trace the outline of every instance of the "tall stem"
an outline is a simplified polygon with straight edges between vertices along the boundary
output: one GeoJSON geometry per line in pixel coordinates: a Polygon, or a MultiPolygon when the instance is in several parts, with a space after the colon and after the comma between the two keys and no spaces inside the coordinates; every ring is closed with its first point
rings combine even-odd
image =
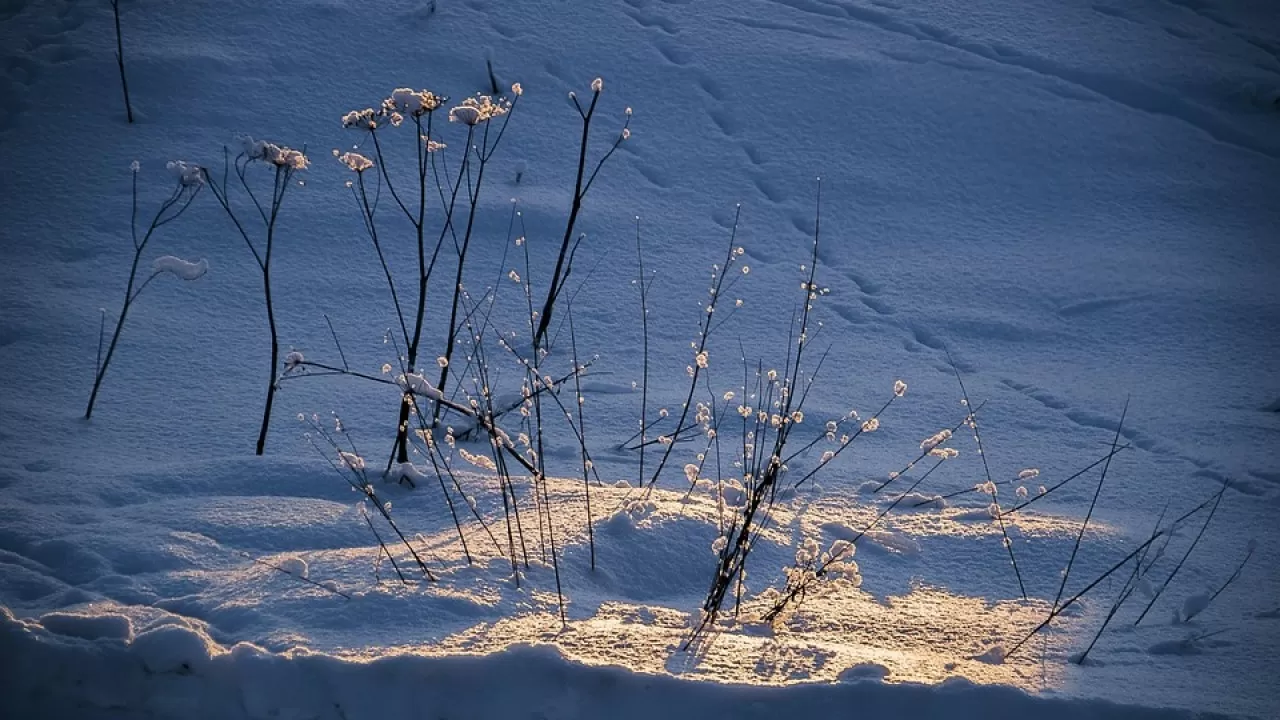
{"type": "Polygon", "coordinates": [[[125,293],[123,305],[105,356],[95,375],[95,379],[84,417],[87,420],[91,418],[95,403],[108,366],[113,355],[122,332],[128,312],[131,306],[133,298],[133,289],[135,282],[137,270],[145,244],[136,248],[125,293]]]}
{"type": "Polygon", "coordinates": [[[119,0],[112,0],[112,6],[113,10],[117,44],[117,58],[128,122],[132,124],[134,121],[128,87],[124,61],[123,57],[122,36],[120,16],[119,0]]]}

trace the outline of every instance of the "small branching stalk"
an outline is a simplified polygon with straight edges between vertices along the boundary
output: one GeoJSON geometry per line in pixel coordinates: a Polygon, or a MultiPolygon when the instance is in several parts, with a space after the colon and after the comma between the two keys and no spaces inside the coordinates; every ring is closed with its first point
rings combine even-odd
{"type": "Polygon", "coordinates": [[[612,146],[596,163],[588,176],[588,151],[592,121],[603,89],[603,80],[597,77],[591,84],[592,95],[591,100],[585,110],[575,94],[571,92],[569,96],[580,116],[582,127],[574,192],[570,210],[557,259],[533,336],[533,347],[543,348],[557,300],[563,288],[567,277],[565,264],[575,235],[576,224],[586,196],[601,169],[623,142],[630,138],[631,108],[626,108],[624,124],[612,146]]]}
{"type": "Polygon", "coordinates": [[[1185,521],[1210,505],[1216,506],[1217,501],[1221,498],[1221,490],[1185,513],[1171,523],[1168,527],[1154,531],[1147,539],[1068,599],[1057,604],[1043,621],[1034,628],[1017,643],[1003,653],[1003,658],[1011,657],[1033,637],[1051,624],[1054,620],[1100,584],[1131,561],[1141,557],[1153,546],[1156,540],[1163,536],[1169,536],[1185,521]]]}
{"type": "Polygon", "coordinates": [[[122,304],[104,356],[103,347],[106,325],[105,309],[101,320],[94,380],[84,416],[86,420],[91,418],[107,370],[114,355],[132,305],[153,280],[163,274],[170,273],[184,280],[194,280],[204,275],[208,267],[206,261],[191,263],[172,256],[159,257],[153,264],[151,273],[139,283],[139,272],[143,255],[157,230],[180,217],[190,206],[202,187],[202,174],[199,168],[184,162],[171,162],[168,166],[177,181],[170,194],[160,205],[140,238],[137,221],[138,199],[137,176],[140,167],[136,161],[132,166],[132,198],[130,228],[134,252],[122,304]]]}
{"type": "Polygon", "coordinates": [[[1071,555],[1063,572],[1061,582],[1054,601],[1055,609],[1061,600],[1082,540],[1091,519],[1103,487],[1110,464],[1110,459],[1114,454],[1118,445],[1127,411],[1129,402],[1127,398],[1119,421],[1107,461],[1103,466],[1102,472],[1091,500],[1089,508],[1074,541],[1071,555]]]}
{"type": "Polygon", "coordinates": [[[237,232],[252,254],[261,274],[270,343],[270,368],[262,418],[254,452],[260,456],[264,453],[280,365],[280,346],[272,296],[271,271],[279,213],[288,190],[293,185],[295,173],[310,166],[305,152],[246,137],[242,138],[242,150],[233,160],[225,147],[223,169],[220,180],[204,171],[204,176],[219,204],[232,222],[237,232]],[[256,165],[267,167],[274,171],[270,198],[264,204],[255,192],[247,174],[250,167],[256,165]],[[251,218],[256,215],[261,224],[260,230],[249,231],[257,224],[247,220],[243,220],[233,201],[229,177],[232,170],[243,193],[251,202],[254,212],[245,213],[251,218]]]}
{"type": "Polygon", "coordinates": [[[1162,584],[1153,594],[1150,600],[1133,624],[1135,626],[1140,624],[1179,572],[1204,535],[1215,514],[1228,487],[1228,483],[1224,483],[1212,500],[1212,506],[1196,536],[1179,561],[1162,584]]]}
{"type": "MultiPolygon", "coordinates": [[[[973,434],[977,452],[981,457],[986,480],[985,487],[989,493],[995,516],[1001,531],[1003,544],[1009,556],[1022,599],[1027,599],[1027,593],[1017,563],[1012,541],[1008,534],[1003,512],[1000,507],[997,488],[993,480],[982,441],[976,414],[970,411],[968,422],[973,434]]],[[[961,390],[964,406],[972,409],[971,403],[958,368],[955,364],[948,349],[947,356],[961,390]]]]}

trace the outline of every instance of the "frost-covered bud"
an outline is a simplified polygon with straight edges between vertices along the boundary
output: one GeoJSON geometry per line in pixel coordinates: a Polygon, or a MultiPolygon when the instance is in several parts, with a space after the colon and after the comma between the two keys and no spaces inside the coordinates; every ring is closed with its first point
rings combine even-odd
{"type": "Polygon", "coordinates": [[[818,543],[812,538],[806,538],[796,552],[795,559],[796,566],[804,566],[812,563],[818,558],[820,550],[818,543]]]}
{"type": "Polygon", "coordinates": [[[467,462],[477,467],[487,470],[492,471],[496,470],[496,466],[492,459],[488,456],[471,453],[464,448],[458,448],[459,455],[467,462]]]}
{"type": "Polygon", "coordinates": [[[521,83],[517,82],[511,86],[511,90],[512,94],[518,97],[523,95],[523,89],[521,83]]]}
{"type": "Polygon", "coordinates": [[[896,380],[894,384],[893,390],[895,397],[902,397],[905,393],[907,389],[907,384],[901,380],[896,380]]]}
{"type": "Polygon", "coordinates": [[[204,180],[204,176],[202,168],[196,164],[183,161],[169,161],[166,166],[169,172],[174,176],[178,183],[184,187],[197,187],[203,184],[204,180]]]}
{"type": "Polygon", "coordinates": [[[596,93],[602,92],[603,88],[603,81],[601,77],[597,77],[592,81],[591,86],[591,90],[596,93]]]}
{"type": "Polygon", "coordinates": [[[347,152],[339,155],[338,160],[354,172],[361,173],[373,167],[373,162],[368,158],[358,153],[351,152],[347,152]]]}
{"type": "Polygon", "coordinates": [[[861,428],[863,432],[875,432],[880,426],[879,419],[874,417],[862,423],[861,428]]]}
{"type": "Polygon", "coordinates": [[[930,451],[949,440],[952,436],[952,431],[949,429],[944,429],[920,442],[920,446],[921,450],[926,452],[930,451]]]}
{"type": "Polygon", "coordinates": [[[140,172],[140,164],[138,160],[135,160],[130,163],[130,170],[134,173],[140,172]]]}

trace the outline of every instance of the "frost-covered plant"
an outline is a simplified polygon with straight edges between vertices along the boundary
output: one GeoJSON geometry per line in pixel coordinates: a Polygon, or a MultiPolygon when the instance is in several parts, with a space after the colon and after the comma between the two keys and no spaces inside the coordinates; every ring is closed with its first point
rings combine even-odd
{"type": "MultiPolygon", "coordinates": [[[[1003,653],[1003,659],[1012,656],[1037,634],[1046,628],[1057,618],[1108,578],[1131,562],[1135,563],[1130,579],[1123,587],[1119,596],[1087,650],[1077,657],[1077,662],[1082,662],[1120,606],[1137,591],[1148,586],[1143,577],[1159,558],[1163,551],[1157,551],[1156,558],[1148,561],[1147,556],[1157,540],[1163,537],[1168,541],[1182,524],[1206,508],[1212,508],[1208,514],[1200,532],[1187,551],[1189,555],[1213,517],[1227,486],[1225,484],[1216,493],[1163,527],[1158,523],[1148,538],[1069,598],[1056,602],[1046,618],[1003,653]]],[[[1185,554],[1160,588],[1165,590],[1187,558],[1185,554]]],[[[1140,622],[1159,596],[1159,592],[1154,592],[1151,601],[1135,623],[1140,622]]]]}
{"type": "MultiPolygon", "coordinates": [[[[943,446],[951,437],[953,431],[945,429],[921,442],[925,455],[909,464],[903,471],[905,473],[926,456],[934,459],[934,464],[877,514],[875,518],[849,540],[837,540],[829,551],[819,557],[815,539],[805,539],[794,566],[786,572],[786,587],[780,592],[767,592],[761,595],[772,604],[762,617],[765,622],[773,622],[789,605],[801,603],[814,584],[825,579],[831,574],[854,581],[855,586],[860,585],[861,579],[856,565],[844,561],[844,557],[852,555],[859,540],[872,530],[907,497],[911,497],[917,488],[945,462],[960,455],[955,449],[943,446]]],[[[902,474],[895,472],[890,482],[902,474]]]]}
{"type": "MultiPolygon", "coordinates": [[[[487,166],[499,146],[522,88],[517,84],[512,87],[513,100],[483,96],[469,97],[447,111],[446,119],[439,118],[449,99],[430,90],[396,89],[375,108],[353,110],[342,117],[342,126],[365,133],[374,150],[373,159],[350,151],[336,156],[356,176],[349,184],[388,285],[397,318],[400,341],[404,349],[403,373],[410,376],[419,372],[428,289],[446,240],[452,239],[457,250],[457,269],[452,288],[451,317],[447,328],[437,388],[445,388],[457,331],[461,284],[487,166]],[[377,208],[376,194],[384,185],[412,229],[417,261],[408,308],[401,303],[401,289],[387,256],[377,208]],[[407,183],[390,171],[383,133],[403,127],[412,130],[412,164],[407,183]],[[466,128],[455,176],[449,178],[446,164],[438,157],[449,145],[441,140],[446,120],[466,128]],[[432,244],[428,245],[428,198],[439,199],[441,218],[432,244]],[[461,239],[455,220],[462,201],[468,213],[461,239]],[[501,118],[500,126],[490,122],[501,118]]],[[[400,402],[395,442],[389,462],[409,462],[409,439],[410,401],[400,402]]],[[[439,405],[433,405],[432,418],[439,419],[439,405]]]]}
{"type": "Polygon", "coordinates": [[[437,579],[395,521],[391,512],[391,503],[379,496],[367,473],[367,462],[359,453],[351,437],[337,416],[333,417],[334,428],[331,432],[321,425],[319,415],[307,416],[299,413],[298,419],[312,428],[306,437],[316,451],[326,458],[330,465],[353,489],[363,495],[359,511],[382,550],[403,584],[408,582],[390,550],[377,530],[368,511],[368,506],[372,505],[390,528],[410,555],[426,580],[433,581],[437,579]],[[325,444],[328,449],[322,448],[317,438],[325,444]]]}
{"type": "Polygon", "coordinates": [[[784,590],[778,591],[772,588],[761,594],[761,599],[771,602],[771,607],[762,617],[763,622],[771,622],[791,603],[799,604],[816,585],[825,582],[841,581],[855,588],[861,586],[862,578],[858,564],[852,559],[856,551],[855,541],[835,540],[825,552],[814,538],[806,538],[796,552],[794,565],[785,569],[786,585],[784,590]]]}
{"type": "Polygon", "coordinates": [[[168,197],[161,203],[140,238],[138,234],[138,192],[137,179],[141,165],[136,161],[131,164],[132,177],[131,234],[134,251],[122,305],[104,355],[103,350],[107,312],[103,310],[94,380],[84,417],[91,418],[102,383],[122,333],[131,306],[155,278],[169,273],[183,280],[194,280],[204,275],[208,268],[207,261],[190,262],[173,256],[162,256],[153,261],[150,274],[139,283],[139,272],[143,255],[157,230],[181,216],[199,193],[204,183],[200,167],[181,161],[169,162],[168,169],[174,178],[174,186],[168,197]]]}
{"type": "MultiPolygon", "coordinates": [[[[725,540],[719,551],[717,566],[700,615],[686,648],[716,623],[732,590],[739,604],[743,594],[747,560],[769,523],[780,492],[793,490],[831,461],[859,435],[877,430],[881,414],[906,392],[906,384],[897,380],[887,402],[869,419],[863,420],[854,413],[830,422],[818,438],[797,450],[791,446],[792,433],[805,422],[804,406],[826,354],[820,355],[811,370],[805,363],[817,324],[812,315],[815,303],[827,292],[815,282],[821,226],[821,184],[819,180],[812,248],[808,262],[802,264],[801,294],[789,333],[781,373],[757,360],[754,376],[744,355],[740,397],[731,392],[721,396],[724,404],[716,413],[716,393],[710,393],[709,402],[694,405],[694,419],[709,440],[709,449],[698,457],[701,463],[710,452],[720,458],[722,429],[729,429],[729,422],[739,426],[741,445],[733,450],[735,454],[733,482],[741,484],[741,505],[733,509],[721,530],[725,540]],[[793,462],[824,437],[833,442],[839,437],[839,446],[823,456],[816,469],[794,483],[783,479],[793,462]],[[861,423],[853,434],[844,431],[849,423],[861,423]],[[736,412],[731,415],[725,411],[736,403],[736,412]]],[[[718,299],[724,294],[720,279],[727,275],[733,259],[743,254],[731,241],[730,254],[722,269],[717,268],[705,314],[714,318],[718,299]]],[[[685,373],[695,380],[713,364],[707,346],[693,341],[694,356],[685,373]]],[[[689,407],[684,407],[674,433],[659,435],[660,443],[670,448],[683,428],[689,407]]],[[[704,338],[717,327],[705,318],[701,331],[704,338]]],[[[696,483],[700,469],[696,464],[685,472],[696,483]]],[[[721,500],[725,499],[723,478],[719,480],[721,500]]]]}
{"type": "Polygon", "coordinates": [[[309,161],[304,152],[242,135],[240,139],[240,151],[233,160],[228,149],[224,147],[223,171],[219,179],[202,168],[204,179],[251,253],[261,273],[270,342],[270,369],[262,419],[255,449],[257,456],[264,453],[277,383],[280,348],[271,287],[271,265],[279,213],[288,190],[293,186],[295,173],[307,169],[309,161]],[[264,167],[272,172],[272,185],[269,199],[260,199],[248,176],[249,169],[256,166],[264,167]],[[232,171],[239,186],[253,210],[237,210],[228,176],[232,171]]]}

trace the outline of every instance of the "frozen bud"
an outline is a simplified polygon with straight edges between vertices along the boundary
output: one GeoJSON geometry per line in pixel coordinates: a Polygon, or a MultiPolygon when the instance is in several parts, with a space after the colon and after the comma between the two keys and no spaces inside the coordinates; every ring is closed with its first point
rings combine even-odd
{"type": "Polygon", "coordinates": [[[442,368],[446,368],[449,364],[449,360],[443,356],[441,356],[436,359],[438,366],[442,368]]]}
{"type": "Polygon", "coordinates": [[[523,89],[521,83],[516,82],[511,86],[511,90],[512,94],[518,97],[523,95],[523,89]]]}
{"type": "Polygon", "coordinates": [[[1037,477],[1040,473],[1039,469],[1033,468],[1027,468],[1018,473],[1018,480],[1028,480],[1037,477]]]}
{"type": "Polygon", "coordinates": [[[342,466],[355,470],[361,470],[365,468],[365,460],[357,454],[344,451],[339,451],[339,461],[342,466]]]}
{"type": "Polygon", "coordinates": [[[880,426],[879,419],[874,417],[864,422],[863,421],[861,428],[863,432],[875,432],[880,426]]]}
{"type": "Polygon", "coordinates": [[[184,161],[169,161],[166,167],[179,184],[185,187],[194,187],[202,184],[204,178],[202,169],[200,166],[184,161]]]}
{"type": "Polygon", "coordinates": [[[130,163],[130,168],[132,172],[136,173],[140,171],[140,165],[139,161],[135,160],[130,163]]]}
{"type": "Polygon", "coordinates": [[[893,390],[895,397],[901,397],[905,394],[907,387],[906,383],[901,380],[896,380],[894,384],[893,390]]]}
{"type": "Polygon", "coordinates": [[[592,91],[598,93],[603,90],[603,82],[602,78],[598,77],[592,81],[591,86],[592,91]]]}
{"type": "Polygon", "coordinates": [[[361,173],[373,167],[373,162],[368,158],[358,153],[351,152],[347,152],[339,155],[338,160],[354,172],[361,173]]]}
{"type": "Polygon", "coordinates": [[[944,429],[920,442],[920,446],[921,450],[927,452],[948,441],[952,436],[952,431],[949,429],[944,429]]]}

